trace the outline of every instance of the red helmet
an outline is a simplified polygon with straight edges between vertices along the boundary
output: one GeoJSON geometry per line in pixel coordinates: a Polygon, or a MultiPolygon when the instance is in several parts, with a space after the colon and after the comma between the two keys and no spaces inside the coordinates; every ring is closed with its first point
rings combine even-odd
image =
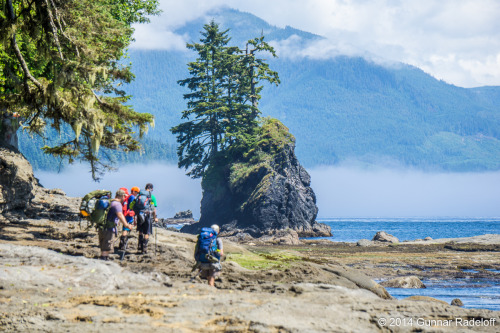
{"type": "Polygon", "coordinates": [[[120,190],[123,190],[128,197],[129,194],[128,189],[124,187],[120,188],[120,190]]]}

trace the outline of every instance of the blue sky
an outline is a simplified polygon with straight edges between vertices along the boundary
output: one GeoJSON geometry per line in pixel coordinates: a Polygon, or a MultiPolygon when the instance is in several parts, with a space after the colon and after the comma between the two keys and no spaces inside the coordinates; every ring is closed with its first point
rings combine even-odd
{"type": "Polygon", "coordinates": [[[259,16],[271,24],[281,27],[290,26],[324,36],[328,39],[312,45],[306,51],[293,47],[293,42],[276,45],[279,52],[312,58],[334,56],[339,54],[368,57],[379,62],[402,62],[416,66],[439,79],[463,87],[473,87],[487,85],[500,85],[500,0],[422,0],[414,1],[392,0],[191,0],[160,0],[163,15],[153,18],[151,25],[136,25],[136,42],[132,47],[144,49],[183,49],[186,41],[183,36],[176,35],[173,30],[188,21],[205,15],[209,10],[224,5],[259,16]]]}

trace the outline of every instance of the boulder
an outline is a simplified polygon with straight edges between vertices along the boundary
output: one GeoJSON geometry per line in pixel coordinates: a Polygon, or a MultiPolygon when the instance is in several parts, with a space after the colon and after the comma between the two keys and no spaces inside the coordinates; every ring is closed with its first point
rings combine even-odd
{"type": "Polygon", "coordinates": [[[42,186],[34,175],[33,170],[30,164],[22,154],[12,147],[7,148],[0,146],[0,213],[15,212],[31,218],[50,218],[54,220],[77,220],[81,198],[67,197],[65,193],[59,189],[47,189],[42,186]]]}
{"type": "Polygon", "coordinates": [[[399,239],[394,236],[387,233],[383,231],[379,231],[372,239],[373,241],[391,243],[399,243],[399,239]]]}
{"type": "Polygon", "coordinates": [[[189,226],[185,226],[181,231],[196,233],[203,227],[216,223],[220,226],[222,231],[228,232],[235,231],[247,233],[254,237],[260,237],[268,234],[274,230],[294,230],[299,237],[331,236],[331,228],[315,221],[318,211],[315,194],[310,185],[311,179],[305,168],[300,165],[294,152],[295,146],[295,140],[286,127],[277,120],[267,120],[262,127],[262,139],[253,150],[253,154],[243,154],[236,158],[224,156],[205,172],[202,182],[203,196],[201,204],[201,217],[199,223],[189,226]]]}
{"type": "Polygon", "coordinates": [[[426,288],[426,287],[418,277],[414,276],[408,276],[406,277],[399,277],[380,283],[381,285],[385,287],[398,288],[413,289],[426,288]]]}
{"type": "Polygon", "coordinates": [[[451,305],[454,306],[463,307],[464,304],[463,303],[460,299],[456,298],[451,301],[451,305]]]}
{"type": "Polygon", "coordinates": [[[13,210],[22,210],[26,209],[35,195],[35,187],[38,182],[34,176],[32,168],[30,164],[22,154],[13,148],[8,148],[0,146],[0,213],[13,210]]]}
{"type": "Polygon", "coordinates": [[[431,237],[427,237],[423,239],[426,241],[429,241],[433,239],[431,237]]]}

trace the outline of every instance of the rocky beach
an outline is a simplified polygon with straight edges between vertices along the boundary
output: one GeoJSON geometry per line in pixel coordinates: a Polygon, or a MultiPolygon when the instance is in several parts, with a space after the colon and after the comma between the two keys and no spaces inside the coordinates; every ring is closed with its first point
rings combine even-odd
{"type": "Polygon", "coordinates": [[[118,251],[109,263],[97,260],[98,250],[96,232],[74,218],[80,199],[66,197],[62,191],[38,188],[29,210],[4,212],[0,222],[0,326],[4,331],[63,332],[78,332],[120,330],[124,332],[136,331],[195,332],[389,332],[498,332],[500,312],[481,309],[467,309],[428,297],[412,297],[401,300],[393,299],[382,286],[373,280],[384,281],[399,277],[436,278],[464,277],[471,268],[488,278],[498,279],[498,274],[488,269],[500,267],[500,235],[488,235],[466,239],[433,240],[398,243],[373,242],[363,245],[316,240],[286,241],[290,235],[236,242],[232,236],[224,239],[226,258],[221,278],[216,281],[216,288],[211,288],[192,271],[195,236],[157,228],[150,255],[135,254],[136,238],[131,239],[128,252],[122,262],[118,251]]]}

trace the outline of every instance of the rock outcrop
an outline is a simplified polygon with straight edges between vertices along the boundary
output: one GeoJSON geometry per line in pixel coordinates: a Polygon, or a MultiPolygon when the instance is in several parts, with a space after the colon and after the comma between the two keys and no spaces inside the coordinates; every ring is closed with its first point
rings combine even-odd
{"type": "Polygon", "coordinates": [[[294,153],[295,140],[286,127],[277,120],[267,119],[262,128],[262,134],[257,147],[252,147],[252,152],[242,154],[239,158],[229,161],[222,161],[207,171],[202,181],[203,193],[200,222],[191,226],[187,226],[181,231],[190,232],[195,232],[202,227],[216,223],[220,225],[222,231],[247,233],[254,237],[259,237],[266,234],[273,230],[293,229],[301,237],[324,236],[331,236],[330,228],[315,221],[318,211],[315,194],[310,185],[311,179],[305,168],[300,165],[294,153]]]}
{"type": "Polygon", "coordinates": [[[374,236],[372,240],[377,242],[394,243],[399,243],[399,239],[394,236],[387,233],[383,231],[380,231],[374,236]]]}
{"type": "Polygon", "coordinates": [[[0,214],[4,214],[16,211],[20,214],[28,217],[37,218],[50,218],[56,220],[76,220],[78,216],[78,211],[81,198],[67,197],[65,193],[59,189],[47,189],[40,185],[38,179],[34,176],[32,166],[21,153],[11,147],[8,148],[0,146],[0,214]]]}
{"type": "Polygon", "coordinates": [[[7,148],[0,146],[0,213],[13,210],[21,210],[26,209],[35,195],[35,187],[38,182],[34,176],[30,163],[26,160],[22,154],[11,148],[7,148]]]}

